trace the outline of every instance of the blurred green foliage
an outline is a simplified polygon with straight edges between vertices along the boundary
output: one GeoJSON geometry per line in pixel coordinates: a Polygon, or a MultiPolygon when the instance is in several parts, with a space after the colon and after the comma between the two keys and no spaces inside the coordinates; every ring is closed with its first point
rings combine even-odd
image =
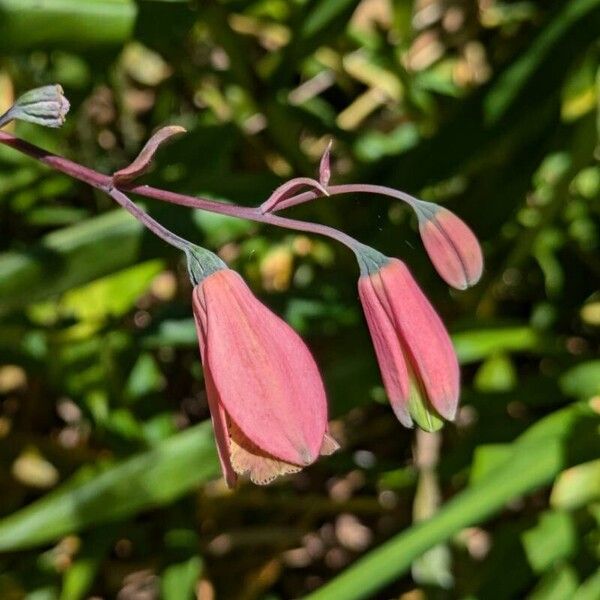
{"type": "Polygon", "coordinates": [[[341,227],[367,244],[407,261],[451,330],[463,368],[462,406],[456,423],[432,438],[401,429],[388,408],[357,299],[355,265],[349,253],[327,241],[145,200],[143,206],[173,230],[215,250],[245,276],[260,297],[302,333],[316,355],[328,387],[333,432],[343,442],[341,452],[268,489],[245,485],[230,493],[219,480],[190,305],[190,287],[180,257],[100,195],[5,148],[0,148],[0,519],[0,597],[71,600],[92,597],[184,599],[369,598],[596,599],[600,597],[600,361],[600,177],[598,135],[600,1],[592,0],[520,1],[350,0],[0,0],[0,110],[29,87],[61,82],[74,108],[60,132],[18,123],[17,135],[107,173],[126,166],[156,127],[178,123],[190,131],[161,151],[147,182],[179,191],[255,206],[290,175],[313,176],[328,139],[334,138],[333,180],[384,183],[447,206],[466,220],[482,240],[487,262],[483,281],[469,292],[450,292],[435,274],[420,247],[414,218],[404,205],[377,197],[325,199],[293,210],[295,215],[341,227]]]}

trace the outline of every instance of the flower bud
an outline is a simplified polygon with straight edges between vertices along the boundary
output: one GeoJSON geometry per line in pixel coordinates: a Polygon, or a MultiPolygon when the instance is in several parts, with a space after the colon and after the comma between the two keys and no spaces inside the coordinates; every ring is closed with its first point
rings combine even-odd
{"type": "Polygon", "coordinates": [[[418,218],[421,237],[428,254],[439,275],[452,287],[463,290],[477,283],[481,276],[483,268],[483,261],[481,249],[477,239],[469,227],[453,213],[447,209],[430,202],[416,201],[415,208],[418,218]]]}
{"type": "Polygon", "coordinates": [[[43,126],[56,128],[62,126],[69,110],[70,106],[61,86],[56,84],[45,86],[31,90],[20,96],[10,109],[6,113],[0,117],[0,127],[8,123],[13,120],[20,120],[38,124],[43,126]]]}
{"type": "Polygon", "coordinates": [[[415,422],[426,431],[434,431],[442,427],[443,419],[451,420],[455,418],[460,390],[458,361],[447,332],[440,318],[416,283],[407,267],[398,259],[385,257],[371,249],[360,249],[357,254],[361,265],[361,276],[358,284],[359,294],[376,353],[385,388],[394,412],[402,424],[409,427],[415,422]]]}

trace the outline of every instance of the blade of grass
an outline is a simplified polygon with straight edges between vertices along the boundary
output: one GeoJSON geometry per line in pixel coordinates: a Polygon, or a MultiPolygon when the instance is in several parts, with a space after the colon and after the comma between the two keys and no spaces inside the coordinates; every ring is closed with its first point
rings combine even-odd
{"type": "Polygon", "coordinates": [[[449,502],[431,519],[417,524],[391,539],[359,560],[337,577],[306,598],[312,600],[335,598],[339,600],[356,600],[368,597],[406,572],[413,561],[427,550],[448,539],[463,528],[482,522],[497,512],[509,501],[547,484],[561,471],[571,465],[592,458],[597,452],[597,433],[599,417],[589,405],[575,404],[552,415],[536,424],[535,434],[518,439],[510,456],[487,476],[466,489],[449,502]],[[544,434],[546,421],[549,430],[544,434]]]}
{"type": "Polygon", "coordinates": [[[130,37],[134,26],[137,11],[135,3],[131,0],[34,0],[0,0],[0,50],[13,52],[19,50],[38,48],[67,47],[81,49],[100,46],[120,44],[130,37]]]}
{"type": "Polygon", "coordinates": [[[81,477],[67,482],[51,493],[0,521],[0,551],[13,551],[48,543],[62,536],[130,516],[148,508],[168,504],[203,482],[215,476],[218,470],[210,422],[204,422],[164,441],[151,450],[128,459],[81,481],[81,477]]]}

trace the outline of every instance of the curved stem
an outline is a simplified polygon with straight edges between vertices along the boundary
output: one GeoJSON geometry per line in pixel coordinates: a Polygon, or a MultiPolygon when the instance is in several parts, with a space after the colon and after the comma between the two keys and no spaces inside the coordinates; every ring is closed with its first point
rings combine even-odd
{"type": "Polygon", "coordinates": [[[321,183],[311,178],[303,177],[299,177],[288,181],[275,189],[269,198],[258,207],[262,213],[273,212],[277,206],[287,197],[285,196],[291,197],[292,192],[307,186],[312,188],[315,190],[314,197],[318,197],[317,191],[326,196],[329,196],[327,189],[322,186],[321,183]]]}
{"type": "Polygon", "coordinates": [[[97,172],[72,161],[45,151],[38,147],[4,132],[0,132],[0,142],[24,153],[40,161],[50,167],[88,184],[104,192],[112,198],[153,233],[171,245],[181,250],[185,251],[189,243],[166,228],[140,208],[122,192],[114,187],[111,177],[97,172]]]}
{"type": "MultiPolygon", "coordinates": [[[[306,222],[261,212],[260,207],[247,207],[228,204],[204,198],[194,197],[144,185],[131,185],[121,187],[121,188],[142,196],[211,212],[316,234],[329,237],[338,241],[356,252],[363,245],[350,236],[332,227],[310,222],[306,222]]],[[[112,177],[105,175],[62,157],[55,155],[12,135],[0,131],[0,142],[34,158],[50,167],[107,193],[154,233],[169,243],[179,248],[187,242],[166,229],[134,204],[128,197],[115,187],[112,177]]],[[[383,186],[376,186],[357,184],[332,186],[327,190],[331,195],[350,193],[374,193],[399,197],[412,197],[383,186]]],[[[292,197],[277,205],[278,210],[313,200],[318,197],[315,191],[307,191],[292,197]]]]}
{"type": "Polygon", "coordinates": [[[107,188],[102,188],[105,192],[154,234],[172,246],[185,252],[191,244],[187,241],[169,230],[136,205],[129,197],[115,187],[111,186],[107,188]]]}
{"type": "MultiPolygon", "coordinates": [[[[350,236],[332,227],[311,222],[302,221],[268,213],[262,213],[259,208],[245,207],[226,204],[202,198],[198,198],[145,185],[128,188],[131,192],[149,198],[189,207],[227,215],[290,229],[312,233],[329,237],[338,241],[354,251],[363,245],[350,236]]],[[[316,197],[314,192],[306,192],[294,198],[306,198],[305,202],[316,197]]]]}
{"type": "MultiPolygon", "coordinates": [[[[343,184],[339,185],[328,186],[327,190],[330,196],[343,194],[356,193],[380,195],[386,196],[401,200],[414,208],[420,201],[416,198],[404,192],[385,186],[369,184],[343,184]]],[[[306,194],[299,195],[279,201],[272,209],[274,212],[302,204],[318,197],[313,192],[313,197],[309,198],[306,194]]]]}
{"type": "Polygon", "coordinates": [[[307,232],[325,236],[335,240],[343,244],[356,253],[363,245],[362,243],[345,233],[332,227],[312,222],[308,222],[266,213],[260,220],[261,222],[299,231],[307,232]]]}

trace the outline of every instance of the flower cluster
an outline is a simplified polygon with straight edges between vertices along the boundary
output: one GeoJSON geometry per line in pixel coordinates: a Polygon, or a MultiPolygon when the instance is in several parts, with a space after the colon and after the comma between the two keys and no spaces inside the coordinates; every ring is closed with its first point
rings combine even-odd
{"type": "MultiPolygon", "coordinates": [[[[1,131],[0,142],[27,154],[57,170],[104,191],[155,234],[185,253],[193,286],[192,303],[204,370],[207,395],[224,479],[232,487],[240,474],[259,484],[267,484],[279,476],[298,471],[340,447],[329,433],[326,396],[319,370],[308,348],[292,328],[269,310],[252,293],[239,274],[227,267],[216,255],[170,232],[128,198],[125,191],[164,201],[269,224],[328,236],[348,246],[355,253],[360,267],[358,291],[389,400],[402,425],[434,431],[455,418],[459,400],[460,382],[458,361],[444,324],[402,261],[385,256],[332,227],[281,217],[276,212],[301,203],[349,192],[392,196],[408,203],[416,213],[423,244],[436,270],[449,285],[461,290],[477,283],[484,264],[479,243],[470,228],[449,210],[389,188],[364,184],[330,185],[330,143],[319,165],[319,179],[295,178],[282,185],[259,207],[251,208],[230,205],[135,184],[135,179],[147,171],[158,148],[167,140],[185,130],[172,125],[155,132],[134,162],[109,177],[36,147],[1,131]]],[[[16,118],[53,127],[62,125],[69,106],[60,86],[46,86],[22,95],[11,109],[0,117],[0,127],[16,118]]]]}
{"type": "MultiPolygon", "coordinates": [[[[194,284],[193,305],[205,375],[207,393],[223,474],[228,485],[234,485],[238,475],[248,475],[255,484],[266,484],[281,475],[296,472],[315,461],[319,455],[332,454],[339,446],[327,431],[327,407],[324,387],[317,367],[307,347],[292,329],[257,300],[239,275],[224,265],[208,274],[194,274],[194,265],[206,265],[206,259],[187,253],[194,284]]],[[[459,366],[450,338],[440,318],[402,260],[385,256],[371,248],[355,242],[352,246],[360,266],[358,291],[388,397],[398,420],[407,427],[418,426],[428,431],[440,430],[444,420],[453,421],[457,411],[460,388],[459,366]]],[[[464,289],[478,281],[483,267],[481,249],[473,233],[455,214],[434,204],[414,201],[423,243],[440,276],[455,288],[464,289]]],[[[296,187],[293,180],[275,192],[261,210],[270,211],[296,187]]],[[[310,180],[305,184],[313,189],[323,184],[310,180]]]]}

